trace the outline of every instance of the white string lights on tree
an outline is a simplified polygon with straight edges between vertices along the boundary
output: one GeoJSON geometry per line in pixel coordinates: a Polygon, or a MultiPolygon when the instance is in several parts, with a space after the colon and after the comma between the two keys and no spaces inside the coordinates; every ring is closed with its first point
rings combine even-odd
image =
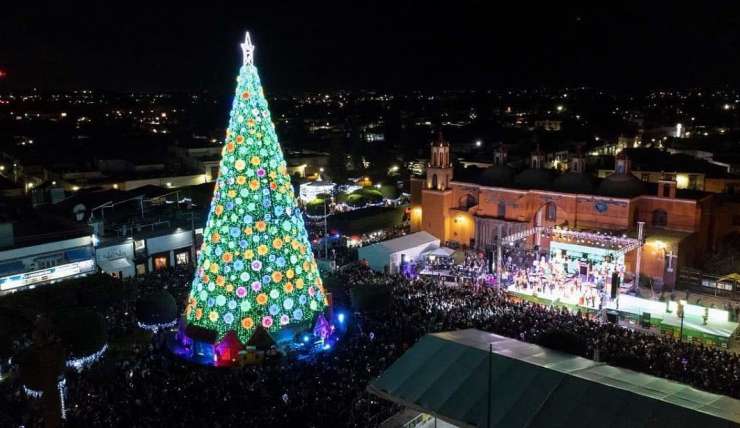
{"type": "Polygon", "coordinates": [[[83,357],[66,361],[66,366],[70,368],[75,368],[78,372],[91,364],[96,361],[105,353],[108,348],[108,344],[105,344],[100,350],[90,355],[83,357]]]}
{"type": "Polygon", "coordinates": [[[178,320],[176,319],[170,322],[154,324],[146,324],[139,321],[138,326],[143,329],[150,331],[156,334],[160,329],[165,329],[174,327],[177,324],[178,320]]]}
{"type": "MultiPolygon", "coordinates": [[[[66,388],[66,378],[61,377],[56,386],[59,394],[60,402],[60,414],[62,419],[66,419],[66,406],[65,402],[66,388]]],[[[29,388],[24,384],[22,387],[26,395],[31,398],[38,399],[42,398],[44,393],[42,390],[36,390],[29,388]]]]}
{"type": "Polygon", "coordinates": [[[59,394],[60,402],[60,411],[61,419],[66,419],[65,397],[66,389],[66,378],[62,378],[57,385],[57,389],[59,394]]]}
{"type": "Polygon", "coordinates": [[[25,393],[28,397],[35,398],[41,398],[43,395],[43,391],[39,390],[36,390],[29,388],[25,385],[23,385],[23,389],[25,393]]]}

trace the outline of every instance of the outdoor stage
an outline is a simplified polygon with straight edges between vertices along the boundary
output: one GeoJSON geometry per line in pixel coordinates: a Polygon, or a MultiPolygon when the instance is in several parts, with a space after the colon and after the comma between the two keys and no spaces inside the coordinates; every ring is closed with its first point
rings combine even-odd
{"type": "MultiPolygon", "coordinates": [[[[620,294],[617,300],[607,302],[606,309],[612,313],[617,312],[620,318],[636,324],[645,323],[644,328],[656,328],[661,332],[678,338],[681,328],[681,320],[677,315],[678,303],[672,300],[668,305],[668,313],[666,302],[641,298],[626,294],[620,294]],[[643,314],[649,314],[649,319],[643,314]]],[[[738,323],[729,321],[729,313],[723,310],[687,304],[684,308],[683,339],[727,348],[730,339],[737,331],[738,323]],[[703,318],[707,316],[706,326],[703,318]]],[[[534,293],[532,289],[520,290],[508,289],[508,293],[522,299],[543,304],[567,307],[572,310],[580,310],[586,312],[597,312],[598,308],[578,304],[576,300],[534,293]]]]}

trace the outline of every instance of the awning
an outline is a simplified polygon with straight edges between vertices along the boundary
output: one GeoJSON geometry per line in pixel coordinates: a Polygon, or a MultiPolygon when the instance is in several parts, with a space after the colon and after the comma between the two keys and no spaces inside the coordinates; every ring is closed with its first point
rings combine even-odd
{"type": "Polygon", "coordinates": [[[129,260],[124,257],[114,259],[106,260],[99,260],[98,264],[102,271],[110,273],[115,272],[124,271],[133,266],[129,260]]]}

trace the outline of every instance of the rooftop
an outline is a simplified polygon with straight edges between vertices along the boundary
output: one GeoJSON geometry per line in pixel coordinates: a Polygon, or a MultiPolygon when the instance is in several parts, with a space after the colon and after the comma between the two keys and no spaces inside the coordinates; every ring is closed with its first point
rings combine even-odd
{"type": "Polygon", "coordinates": [[[644,427],[667,426],[675,428],[700,426],[704,428],[737,426],[740,422],[740,401],[729,397],[701,391],[680,383],[616,367],[475,329],[468,329],[426,335],[368,386],[368,390],[375,395],[442,419],[459,426],[535,427],[644,427]],[[489,405],[491,423],[487,425],[489,405]],[[493,346],[493,353],[489,355],[489,345],[493,346]]]}

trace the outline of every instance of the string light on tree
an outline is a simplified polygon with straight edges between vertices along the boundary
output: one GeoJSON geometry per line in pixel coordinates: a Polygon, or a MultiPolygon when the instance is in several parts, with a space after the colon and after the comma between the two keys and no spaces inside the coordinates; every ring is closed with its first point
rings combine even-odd
{"type": "Polygon", "coordinates": [[[272,333],[290,324],[309,322],[325,307],[324,291],[300,212],[297,207],[293,190],[256,67],[253,62],[255,48],[247,32],[242,48],[243,62],[237,81],[237,86],[223,148],[220,166],[200,254],[186,310],[187,324],[217,332],[220,339],[233,330],[241,342],[246,343],[259,324],[272,333]]]}

